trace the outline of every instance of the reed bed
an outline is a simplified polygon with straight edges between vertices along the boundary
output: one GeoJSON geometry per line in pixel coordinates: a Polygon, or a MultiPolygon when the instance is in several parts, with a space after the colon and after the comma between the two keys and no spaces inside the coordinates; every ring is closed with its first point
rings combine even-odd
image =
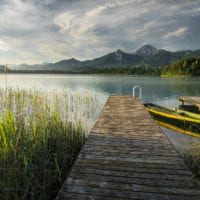
{"type": "Polygon", "coordinates": [[[77,94],[73,95],[69,95],[64,91],[56,91],[48,93],[44,93],[32,90],[30,91],[24,90],[0,89],[0,199],[5,200],[16,200],[35,199],[39,200],[54,199],[78,153],[85,140],[86,131],[82,123],[93,117],[98,109],[98,105],[96,97],[92,97],[88,95],[82,96],[77,94]]]}
{"type": "Polygon", "coordinates": [[[200,143],[199,143],[191,145],[189,148],[188,147],[184,156],[184,158],[186,162],[186,163],[191,170],[194,174],[194,175],[200,182],[200,143]]]}

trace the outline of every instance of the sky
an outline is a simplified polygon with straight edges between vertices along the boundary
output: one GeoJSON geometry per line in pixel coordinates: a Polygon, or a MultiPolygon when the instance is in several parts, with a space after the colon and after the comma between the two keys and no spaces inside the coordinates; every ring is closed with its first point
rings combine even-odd
{"type": "Polygon", "coordinates": [[[0,0],[0,64],[16,64],[25,63],[30,64],[46,62],[54,62],[65,59],[75,58],[81,60],[92,59],[120,49],[126,52],[133,52],[145,44],[149,44],[157,48],[173,51],[186,50],[193,50],[200,49],[200,0],[0,0]]]}

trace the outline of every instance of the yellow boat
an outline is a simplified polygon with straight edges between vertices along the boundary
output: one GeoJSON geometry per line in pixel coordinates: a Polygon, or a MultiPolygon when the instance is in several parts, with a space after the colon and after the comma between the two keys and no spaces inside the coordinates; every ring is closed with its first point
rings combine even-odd
{"type": "Polygon", "coordinates": [[[156,105],[157,104],[144,104],[146,108],[157,122],[160,125],[171,129],[185,134],[190,135],[197,137],[200,137],[200,114],[198,114],[174,108],[156,105]]]}
{"type": "Polygon", "coordinates": [[[162,126],[175,131],[178,132],[188,135],[195,137],[199,137],[200,139],[200,134],[198,133],[192,132],[192,131],[180,128],[172,124],[171,124],[157,120],[155,120],[158,125],[162,126]]]}

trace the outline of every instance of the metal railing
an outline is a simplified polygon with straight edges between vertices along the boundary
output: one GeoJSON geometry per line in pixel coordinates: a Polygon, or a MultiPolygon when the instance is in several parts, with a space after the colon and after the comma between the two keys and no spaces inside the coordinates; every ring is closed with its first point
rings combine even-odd
{"type": "Polygon", "coordinates": [[[142,97],[142,91],[141,87],[136,85],[136,86],[133,87],[133,98],[138,97],[141,101],[142,97]],[[139,92],[139,96],[136,96],[135,91],[138,87],[139,92]]]}

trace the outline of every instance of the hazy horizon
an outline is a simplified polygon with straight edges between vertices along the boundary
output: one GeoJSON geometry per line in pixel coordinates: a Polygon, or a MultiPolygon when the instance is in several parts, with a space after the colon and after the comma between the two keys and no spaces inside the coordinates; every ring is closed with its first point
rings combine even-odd
{"type": "MultiPolygon", "coordinates": [[[[14,69],[14,68],[19,66],[20,65],[26,64],[29,65],[40,65],[44,63],[45,63],[45,64],[49,62],[43,61],[39,63],[29,63],[31,64],[23,62],[16,64],[17,63],[12,63],[0,64],[3,65],[7,65],[9,68],[14,69]]],[[[69,58],[67,59],[63,58],[63,59],[52,62],[50,63],[54,63],[59,62],[65,60],[71,59],[75,59],[77,60],[79,59],[73,58],[69,58]]],[[[99,56],[97,57],[88,59],[88,60],[92,60],[97,58],[101,56],[99,56]]],[[[128,53],[132,53],[135,51],[131,52],[126,52],[122,50],[123,52],[128,53]]],[[[83,59],[82,59],[78,61],[86,61],[86,58],[85,60],[83,59]]],[[[160,49],[158,50],[167,50],[162,48],[160,49]]],[[[110,53],[111,53],[113,52],[108,52],[106,55],[110,53]]],[[[189,50],[190,52],[190,49],[186,49],[184,50],[189,50]]],[[[185,49],[181,50],[179,51],[185,51],[183,50],[185,49]]],[[[136,51],[139,49],[134,50],[136,51]]],[[[116,50],[117,51],[120,49],[116,50]]],[[[174,52],[176,52],[175,50],[174,52]]]]}

